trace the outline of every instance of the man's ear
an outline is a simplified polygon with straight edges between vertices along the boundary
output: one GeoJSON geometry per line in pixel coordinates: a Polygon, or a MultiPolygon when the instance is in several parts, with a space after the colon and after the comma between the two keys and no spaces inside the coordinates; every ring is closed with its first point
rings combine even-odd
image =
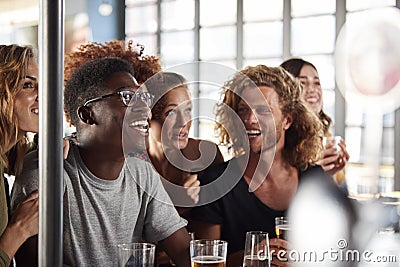
{"type": "Polygon", "coordinates": [[[87,124],[91,125],[95,124],[95,120],[94,120],[92,112],[90,108],[89,107],[81,106],[77,109],[78,116],[82,122],[87,124]]]}
{"type": "Polygon", "coordinates": [[[284,121],[283,128],[286,130],[288,130],[292,124],[293,123],[293,119],[291,114],[287,115],[284,121]]]}

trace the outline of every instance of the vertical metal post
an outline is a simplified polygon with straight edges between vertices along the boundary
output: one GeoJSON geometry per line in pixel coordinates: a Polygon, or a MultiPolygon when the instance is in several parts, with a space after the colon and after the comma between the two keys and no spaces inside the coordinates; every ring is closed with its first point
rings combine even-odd
{"type": "MultiPolygon", "coordinates": [[[[200,58],[200,0],[194,0],[195,7],[194,5],[195,10],[194,25],[194,62],[196,62],[195,66],[194,75],[196,81],[200,81],[200,68],[199,64],[200,58]]],[[[200,101],[199,99],[200,95],[200,87],[198,83],[194,83],[194,92],[193,96],[194,100],[194,106],[193,113],[195,118],[198,118],[200,113],[200,107],[199,109],[200,101]]],[[[195,137],[199,137],[200,131],[199,133],[200,126],[199,128],[200,120],[198,119],[196,123],[192,124],[194,135],[195,137]]]]}
{"type": "Polygon", "coordinates": [[[157,51],[157,55],[160,55],[161,53],[161,28],[162,20],[161,11],[162,13],[161,6],[161,0],[157,0],[157,4],[156,2],[157,8],[157,28],[156,33],[157,39],[156,37],[157,43],[156,42],[157,51]]]}
{"type": "MultiPolygon", "coordinates": [[[[335,132],[335,135],[339,135],[345,138],[345,133],[346,123],[345,125],[346,117],[346,103],[344,97],[341,93],[336,82],[335,83],[335,124],[334,128],[335,132]]],[[[339,34],[341,29],[346,21],[346,0],[336,0],[336,39],[339,34]]]]}
{"type": "MultiPolygon", "coordinates": [[[[398,108],[395,112],[395,119],[394,140],[395,146],[394,153],[394,190],[399,191],[400,191],[400,108],[398,108]]],[[[400,0],[396,0],[396,7],[400,9],[400,0]]]]}
{"type": "Polygon", "coordinates": [[[289,0],[284,0],[283,9],[283,58],[283,62],[291,57],[291,6],[291,1],[289,0]]]}
{"type": "Polygon", "coordinates": [[[63,0],[40,0],[39,46],[39,77],[40,81],[39,92],[39,108],[40,112],[39,127],[39,192],[40,196],[39,211],[39,266],[44,267],[57,267],[62,265],[62,220],[63,210],[62,206],[63,180],[63,163],[62,152],[63,146],[62,142],[63,132],[63,80],[64,38],[64,5],[63,0]]]}
{"type": "Polygon", "coordinates": [[[243,67],[243,19],[244,21],[243,15],[244,11],[243,0],[237,0],[237,11],[236,30],[237,34],[236,39],[237,48],[236,55],[236,69],[240,71],[243,67]]]}
{"type": "Polygon", "coordinates": [[[395,112],[395,119],[394,140],[394,145],[395,143],[394,150],[394,190],[399,191],[400,191],[400,108],[398,108],[395,112]]]}

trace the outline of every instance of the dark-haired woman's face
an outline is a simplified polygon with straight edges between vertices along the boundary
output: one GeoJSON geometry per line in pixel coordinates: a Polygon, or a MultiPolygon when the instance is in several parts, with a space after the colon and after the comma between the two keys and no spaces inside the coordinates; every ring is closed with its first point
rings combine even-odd
{"type": "Polygon", "coordinates": [[[162,112],[160,123],[162,125],[161,129],[161,133],[163,145],[168,147],[172,147],[176,149],[182,149],[186,147],[188,143],[188,137],[191,126],[192,113],[192,103],[190,99],[189,93],[187,88],[183,86],[172,89],[163,96],[165,106],[162,112]]]}
{"type": "Polygon", "coordinates": [[[26,72],[26,76],[21,79],[18,84],[19,91],[16,95],[14,101],[14,112],[17,118],[20,134],[24,134],[27,132],[32,132],[37,133],[39,129],[39,113],[38,90],[38,67],[37,63],[33,60],[29,60],[26,72]]]}
{"type": "Polygon", "coordinates": [[[323,104],[322,93],[322,88],[321,88],[319,76],[317,72],[313,67],[305,64],[302,68],[298,77],[303,87],[303,99],[307,102],[314,112],[318,114],[322,109],[323,104]]]}

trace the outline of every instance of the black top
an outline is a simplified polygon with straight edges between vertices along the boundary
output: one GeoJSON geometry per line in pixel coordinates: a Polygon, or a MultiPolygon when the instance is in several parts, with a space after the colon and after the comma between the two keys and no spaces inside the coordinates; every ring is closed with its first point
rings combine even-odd
{"type": "MultiPolygon", "coordinates": [[[[276,237],[275,230],[275,217],[286,216],[286,210],[274,210],[263,203],[251,192],[249,192],[249,187],[243,177],[237,183],[225,196],[209,204],[192,209],[190,216],[190,220],[197,221],[201,221],[213,224],[218,224],[222,225],[221,239],[228,242],[228,254],[244,249],[246,232],[251,231],[263,231],[268,232],[270,238],[276,237]]],[[[228,166],[228,162],[226,162],[206,171],[200,178],[201,181],[207,183],[205,180],[210,181],[219,177],[228,166]]],[[[311,173],[318,173],[325,177],[325,173],[319,165],[314,167],[310,167],[305,171],[300,173],[300,181],[306,176],[311,173]]],[[[235,158],[231,160],[235,165],[234,171],[241,172],[235,158]]]]}

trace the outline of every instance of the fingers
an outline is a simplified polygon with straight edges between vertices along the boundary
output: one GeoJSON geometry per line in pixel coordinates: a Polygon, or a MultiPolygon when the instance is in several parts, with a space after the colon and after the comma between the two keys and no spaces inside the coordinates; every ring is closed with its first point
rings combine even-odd
{"type": "Polygon", "coordinates": [[[273,238],[269,240],[270,246],[270,252],[272,256],[271,265],[272,266],[278,266],[282,267],[285,266],[289,266],[286,257],[288,245],[287,241],[286,241],[282,239],[275,238],[273,238]]]}
{"type": "Polygon", "coordinates": [[[21,203],[25,203],[28,202],[32,200],[38,199],[39,195],[38,190],[33,191],[29,196],[28,194],[27,198],[21,203]]]}
{"type": "Polygon", "coordinates": [[[22,202],[18,205],[10,221],[10,225],[14,225],[18,227],[20,234],[25,238],[27,238],[38,233],[38,224],[39,214],[38,212],[39,208],[38,195],[37,191],[31,194],[22,202]]]}
{"type": "Polygon", "coordinates": [[[195,187],[193,186],[197,187],[200,186],[200,181],[196,178],[198,178],[198,175],[196,174],[188,174],[183,184],[181,185],[184,187],[195,187]]]}
{"type": "Polygon", "coordinates": [[[331,145],[327,145],[327,146],[323,154],[323,157],[318,163],[324,170],[327,174],[332,175],[336,174],[337,172],[343,170],[348,161],[350,156],[349,155],[346,149],[346,145],[344,141],[340,140],[338,144],[339,148],[338,149],[331,145]]]}
{"type": "Polygon", "coordinates": [[[340,158],[340,155],[334,155],[332,156],[328,156],[322,159],[318,162],[323,168],[326,171],[328,171],[334,168],[336,164],[340,158]]]}
{"type": "Polygon", "coordinates": [[[187,189],[187,193],[189,197],[193,200],[194,203],[198,203],[199,199],[200,187],[191,187],[187,189]]]}
{"type": "Polygon", "coordinates": [[[288,242],[282,239],[276,238],[273,238],[269,239],[269,243],[271,249],[272,248],[287,249],[288,247],[288,242]]]}
{"type": "Polygon", "coordinates": [[[195,203],[198,203],[199,199],[200,187],[200,181],[196,178],[198,178],[198,175],[197,174],[193,174],[187,173],[184,181],[182,185],[185,189],[186,187],[186,193],[189,198],[195,203]]]}
{"type": "Polygon", "coordinates": [[[348,152],[347,151],[346,146],[344,142],[340,142],[342,143],[339,143],[339,145],[341,148],[341,153],[344,159],[346,159],[346,163],[349,160],[350,156],[348,152]]]}
{"type": "Polygon", "coordinates": [[[323,158],[331,156],[340,154],[339,152],[341,151],[336,148],[337,147],[331,146],[333,147],[326,148],[323,153],[323,158]]]}

